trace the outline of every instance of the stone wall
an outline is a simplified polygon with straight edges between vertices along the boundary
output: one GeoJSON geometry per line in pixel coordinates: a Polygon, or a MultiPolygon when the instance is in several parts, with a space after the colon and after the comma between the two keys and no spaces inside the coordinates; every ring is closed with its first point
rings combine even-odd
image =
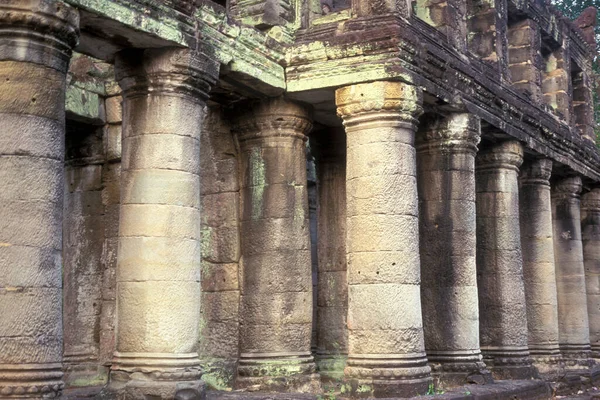
{"type": "Polygon", "coordinates": [[[220,106],[208,107],[201,139],[201,190],[202,212],[202,265],[201,269],[202,291],[199,353],[205,370],[204,379],[211,387],[218,389],[231,388],[235,377],[237,358],[238,360],[240,276],[238,265],[240,259],[239,230],[239,192],[237,146],[230,131],[229,122],[220,106]]]}
{"type": "Polygon", "coordinates": [[[102,295],[103,290],[102,279],[104,263],[103,251],[105,223],[102,196],[103,178],[102,180],[103,162],[102,127],[68,121],[66,139],[65,193],[63,231],[63,266],[64,308],[64,359],[67,385],[76,386],[89,386],[104,383],[106,372],[99,364],[101,321],[100,315],[103,308],[102,295]]]}

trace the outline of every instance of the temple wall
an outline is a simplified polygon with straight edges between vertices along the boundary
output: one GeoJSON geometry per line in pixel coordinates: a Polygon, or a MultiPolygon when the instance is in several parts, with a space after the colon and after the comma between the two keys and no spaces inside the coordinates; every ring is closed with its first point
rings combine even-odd
{"type": "Polygon", "coordinates": [[[65,379],[67,384],[74,386],[88,386],[102,383],[106,377],[106,371],[100,368],[99,361],[102,301],[103,245],[105,222],[102,200],[102,178],[103,164],[102,127],[67,121],[64,218],[63,223],[63,274],[64,306],[63,310],[65,379]]]}
{"type": "Polygon", "coordinates": [[[202,288],[199,354],[205,369],[204,380],[212,387],[220,389],[233,387],[238,356],[240,289],[239,193],[238,150],[227,119],[222,108],[214,106],[208,108],[201,139],[201,176],[202,232],[202,263],[201,272],[202,288]]]}

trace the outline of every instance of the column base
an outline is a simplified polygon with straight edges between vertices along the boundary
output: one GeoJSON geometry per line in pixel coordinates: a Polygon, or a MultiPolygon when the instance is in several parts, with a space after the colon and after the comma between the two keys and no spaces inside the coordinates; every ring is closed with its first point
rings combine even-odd
{"type": "Polygon", "coordinates": [[[321,377],[322,381],[340,380],[344,378],[344,370],[348,356],[344,354],[317,354],[316,361],[317,369],[321,377]]]}
{"type": "Polygon", "coordinates": [[[234,358],[216,358],[204,359],[200,358],[200,364],[203,372],[202,379],[206,384],[208,389],[219,390],[229,390],[233,389],[235,382],[238,360],[234,358]]]}
{"type": "Polygon", "coordinates": [[[527,347],[511,348],[482,348],[483,360],[489,369],[494,379],[503,380],[514,380],[538,378],[536,370],[532,363],[532,359],[529,351],[527,347]]]}
{"type": "Polygon", "coordinates": [[[470,383],[483,384],[489,384],[494,382],[491,374],[482,360],[481,351],[475,351],[467,352],[461,351],[439,351],[435,352],[427,352],[429,363],[436,388],[445,389],[470,383]]]}
{"type": "Polygon", "coordinates": [[[411,397],[426,394],[433,381],[431,374],[431,369],[427,362],[426,354],[417,354],[410,358],[405,355],[389,355],[349,356],[345,370],[346,379],[350,386],[350,392],[352,396],[361,398],[372,397],[411,397]]]}
{"type": "Polygon", "coordinates": [[[547,345],[530,345],[529,348],[533,366],[535,367],[539,377],[544,380],[549,381],[554,381],[559,380],[563,373],[562,362],[562,357],[557,343],[547,345]]]}
{"type": "Polygon", "coordinates": [[[64,387],[62,365],[58,363],[50,364],[0,364],[0,398],[5,399],[10,399],[31,398],[29,399],[55,398],[59,397],[64,387]]]}
{"type": "Polygon", "coordinates": [[[121,400],[133,400],[150,398],[184,400],[205,400],[205,385],[201,380],[202,371],[199,365],[198,355],[193,353],[185,354],[116,353],[111,367],[109,384],[101,393],[100,399],[121,400]]]}
{"type": "Polygon", "coordinates": [[[320,377],[316,370],[316,365],[310,353],[264,353],[262,354],[242,354],[239,361],[236,385],[236,389],[246,389],[250,391],[317,393],[321,391],[320,377]]]}
{"type": "Polygon", "coordinates": [[[594,360],[592,358],[592,352],[589,344],[578,345],[574,344],[565,345],[561,344],[560,349],[564,368],[566,375],[572,372],[576,374],[584,374],[589,371],[594,364],[594,360]]]}

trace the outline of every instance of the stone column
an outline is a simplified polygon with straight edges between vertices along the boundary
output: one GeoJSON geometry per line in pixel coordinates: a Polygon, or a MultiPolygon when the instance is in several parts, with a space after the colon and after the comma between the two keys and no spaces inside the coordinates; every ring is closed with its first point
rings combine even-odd
{"type": "Polygon", "coordinates": [[[317,139],[319,145],[316,152],[316,163],[318,187],[318,204],[317,208],[318,242],[317,256],[318,260],[317,340],[317,362],[321,376],[336,379],[342,378],[348,351],[347,313],[348,303],[346,256],[346,152],[345,133],[342,127],[320,132],[317,139]]]}
{"type": "Polygon", "coordinates": [[[423,319],[427,356],[440,386],[445,387],[467,384],[467,376],[474,373],[490,377],[483,363],[479,345],[479,316],[476,265],[476,205],[475,182],[475,156],[480,138],[480,120],[471,114],[452,114],[445,118],[433,119],[417,136],[417,171],[419,191],[422,289],[423,319]]]}
{"type": "Polygon", "coordinates": [[[66,77],[72,49],[77,43],[79,17],[76,11],[60,1],[31,0],[18,2],[0,2],[0,32],[2,36],[0,50],[0,180],[2,186],[0,200],[0,398],[48,398],[58,396],[63,387],[62,357],[63,345],[62,306],[62,229],[64,186],[65,99],[66,77]]]}
{"type": "Polygon", "coordinates": [[[306,135],[312,126],[309,109],[281,98],[248,104],[246,113],[236,120],[234,129],[239,141],[241,156],[241,263],[242,277],[240,341],[240,356],[237,387],[257,386],[262,390],[312,392],[319,390],[319,379],[311,352],[312,314],[312,279],[306,169],[306,135]]]}
{"type": "Polygon", "coordinates": [[[418,205],[414,140],[417,118],[421,113],[422,94],[417,87],[399,82],[380,81],[341,88],[336,91],[336,103],[346,129],[347,141],[346,195],[347,235],[346,250],[347,254],[349,354],[345,373],[356,395],[383,397],[407,397],[425,393],[432,381],[425,352],[421,311],[418,205]]]}
{"type": "Polygon", "coordinates": [[[172,398],[179,392],[181,396],[196,395],[203,390],[197,350],[200,309],[200,181],[199,173],[200,139],[204,103],[217,74],[217,65],[203,55],[186,49],[165,48],[148,50],[126,50],[116,56],[116,76],[123,91],[122,156],[121,191],[116,287],[117,308],[116,343],[109,389],[130,396],[172,398]]]}
{"type": "Polygon", "coordinates": [[[557,290],[559,330],[559,345],[567,370],[576,370],[587,369],[590,365],[590,343],[586,288],[581,232],[580,203],[579,195],[582,188],[581,177],[567,177],[556,181],[552,188],[552,205],[555,261],[557,290]]]}
{"type": "Polygon", "coordinates": [[[545,158],[528,160],[521,169],[520,184],[520,216],[521,240],[527,312],[528,332],[528,344],[534,364],[541,376],[547,379],[557,379],[559,371],[560,353],[558,343],[558,328],[557,297],[553,242],[551,197],[549,181],[552,169],[552,160],[545,158]]]}
{"type": "Polygon", "coordinates": [[[523,148],[519,142],[510,140],[494,144],[479,152],[476,160],[477,220],[477,273],[479,297],[481,348],[485,361],[495,379],[528,379],[534,374],[528,347],[526,304],[523,276],[519,218],[519,197],[518,178],[519,168],[523,160],[523,148]]]}
{"type": "Polygon", "coordinates": [[[600,188],[594,188],[589,192],[582,196],[581,211],[582,238],[587,299],[587,306],[590,331],[590,340],[592,356],[597,362],[600,361],[600,188]]]}

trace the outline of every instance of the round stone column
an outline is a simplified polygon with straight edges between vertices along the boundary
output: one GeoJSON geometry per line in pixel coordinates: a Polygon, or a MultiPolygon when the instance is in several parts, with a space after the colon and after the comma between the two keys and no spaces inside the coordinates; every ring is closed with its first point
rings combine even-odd
{"type": "Polygon", "coordinates": [[[582,196],[581,209],[581,224],[584,262],[586,287],[588,316],[590,329],[590,340],[592,356],[597,362],[600,361],[600,188],[595,188],[582,196]]]}
{"type": "Polygon", "coordinates": [[[437,382],[436,387],[450,387],[467,383],[467,375],[480,374],[484,378],[491,378],[483,363],[479,345],[479,318],[476,261],[476,205],[475,182],[475,156],[480,138],[480,121],[476,116],[468,114],[452,114],[445,118],[432,119],[417,135],[417,170],[419,194],[421,257],[423,320],[427,356],[437,382]]]}
{"type": "Polygon", "coordinates": [[[317,133],[315,150],[318,190],[318,240],[317,251],[318,255],[317,338],[317,363],[321,376],[334,379],[342,378],[348,351],[347,311],[348,303],[346,256],[346,150],[345,133],[342,127],[317,133]]]}
{"type": "Polygon", "coordinates": [[[217,65],[201,54],[184,49],[165,48],[161,49],[123,51],[116,56],[116,75],[123,92],[122,159],[121,194],[116,286],[117,308],[116,343],[109,389],[125,396],[168,398],[175,396],[196,396],[202,393],[201,373],[197,351],[200,310],[200,181],[199,173],[200,137],[204,103],[217,74],[217,65]]]}
{"type": "Polygon", "coordinates": [[[552,205],[555,261],[557,289],[559,332],[559,345],[567,370],[587,370],[591,364],[590,351],[589,321],[588,316],[586,286],[581,230],[580,201],[579,197],[582,187],[581,177],[567,177],[554,182],[552,189],[552,205]]]}
{"type": "Polygon", "coordinates": [[[298,104],[277,98],[248,104],[245,112],[233,122],[240,145],[241,197],[241,262],[242,278],[240,338],[240,357],[238,369],[237,387],[258,386],[259,390],[313,392],[320,389],[319,378],[311,352],[312,317],[313,312],[311,256],[306,168],[306,135],[312,126],[309,110],[298,104]]]}
{"type": "Polygon", "coordinates": [[[0,398],[49,398],[58,396],[64,385],[62,379],[63,328],[62,323],[62,230],[64,185],[65,98],[66,78],[72,48],[77,44],[79,19],[77,11],[59,1],[30,0],[24,1],[0,2],[0,33],[2,37],[0,49],[0,180],[2,188],[0,192],[0,398]]]}
{"type": "Polygon", "coordinates": [[[522,166],[520,180],[520,215],[521,241],[527,312],[528,332],[528,343],[533,362],[540,375],[547,379],[557,379],[559,372],[560,353],[558,342],[558,326],[557,297],[553,241],[551,196],[549,181],[552,169],[552,160],[544,158],[530,160],[522,166]]]}
{"type": "Polygon", "coordinates": [[[526,302],[523,276],[519,218],[519,194],[518,179],[519,167],[523,161],[523,148],[519,142],[511,140],[493,144],[479,152],[476,161],[477,220],[477,274],[479,298],[481,349],[486,363],[495,379],[526,379],[532,377],[534,373],[528,348],[526,302]]]}
{"type": "Polygon", "coordinates": [[[425,353],[421,309],[418,207],[414,140],[417,118],[421,113],[422,94],[417,87],[399,82],[380,81],[341,88],[336,91],[336,103],[346,129],[347,141],[346,192],[347,237],[346,248],[347,254],[349,354],[345,374],[351,383],[353,393],[358,396],[393,397],[408,397],[426,393],[432,380],[425,353]]]}

